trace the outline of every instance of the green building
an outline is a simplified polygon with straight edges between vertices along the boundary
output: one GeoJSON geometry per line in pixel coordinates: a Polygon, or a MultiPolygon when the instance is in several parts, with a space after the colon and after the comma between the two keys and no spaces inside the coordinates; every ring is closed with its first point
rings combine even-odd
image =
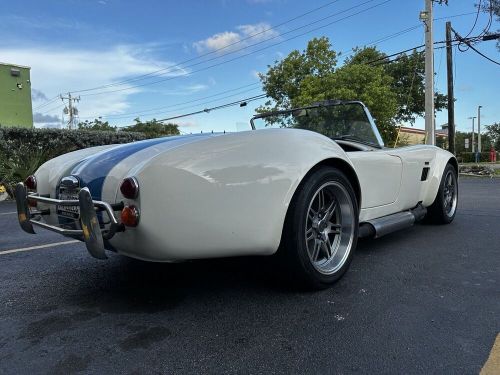
{"type": "Polygon", "coordinates": [[[0,62],[0,126],[6,127],[9,126],[26,127],[30,128],[33,127],[32,101],[31,94],[30,67],[8,64],[0,62]]]}

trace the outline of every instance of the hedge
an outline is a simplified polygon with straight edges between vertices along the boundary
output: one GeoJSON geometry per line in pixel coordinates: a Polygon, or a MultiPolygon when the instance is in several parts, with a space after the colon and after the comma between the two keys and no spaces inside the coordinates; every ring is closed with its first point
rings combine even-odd
{"type": "Polygon", "coordinates": [[[143,134],[121,131],[94,131],[82,130],[48,129],[6,128],[0,127],[0,184],[5,186],[11,196],[13,192],[13,185],[19,181],[23,181],[27,176],[35,172],[38,167],[46,161],[62,154],[80,149],[102,145],[126,143],[148,138],[143,134]]]}
{"type": "Polygon", "coordinates": [[[88,147],[118,143],[126,143],[147,138],[141,133],[135,133],[119,131],[95,131],[77,130],[55,129],[1,128],[0,126],[0,152],[8,154],[23,146],[33,150],[48,150],[52,157],[65,153],[88,147]]]}
{"type": "MultiPolygon", "coordinates": [[[[460,163],[471,163],[476,162],[475,155],[477,153],[467,152],[463,152],[458,155],[457,158],[460,163]]],[[[480,154],[480,158],[479,162],[490,162],[490,153],[489,151],[487,152],[481,152],[480,154]]],[[[499,160],[499,154],[497,151],[497,160],[499,160]]]]}

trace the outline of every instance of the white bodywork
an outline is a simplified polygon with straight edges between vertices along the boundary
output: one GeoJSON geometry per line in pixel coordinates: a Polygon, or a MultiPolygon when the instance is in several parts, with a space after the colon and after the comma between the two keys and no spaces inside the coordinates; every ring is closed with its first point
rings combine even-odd
{"type": "MultiPolygon", "coordinates": [[[[128,256],[153,261],[174,261],[202,258],[247,255],[268,255],[277,252],[288,207],[298,187],[307,174],[320,163],[335,165],[346,172],[360,199],[360,222],[414,208],[420,201],[424,207],[431,205],[435,199],[443,171],[448,162],[456,163],[453,155],[437,147],[421,145],[394,149],[373,149],[345,152],[339,143],[312,131],[293,129],[267,129],[237,133],[175,137],[169,142],[144,143],[142,148],[122,157],[104,176],[100,199],[109,203],[133,204],[140,209],[140,225],[116,234],[106,247],[128,256]],[[122,197],[119,188],[122,180],[131,175],[139,181],[140,191],[138,198],[132,202],[122,197]],[[429,167],[428,179],[421,181],[423,167],[429,167]]],[[[90,158],[100,163],[99,155],[108,155],[131,146],[121,145],[99,147],[69,153],[45,163],[36,173],[38,192],[57,199],[59,181],[69,174],[82,159],[90,158]]],[[[61,221],[52,208],[51,214],[43,218],[48,224],[57,224],[61,221]]]]}

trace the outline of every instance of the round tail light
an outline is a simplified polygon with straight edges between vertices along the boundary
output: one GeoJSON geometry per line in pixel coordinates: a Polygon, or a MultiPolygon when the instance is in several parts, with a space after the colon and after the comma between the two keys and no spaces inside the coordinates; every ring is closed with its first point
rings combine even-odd
{"type": "Polygon", "coordinates": [[[138,225],[139,221],[139,213],[138,209],[134,206],[125,206],[121,212],[121,220],[124,225],[130,227],[135,227],[138,225]]]}
{"type": "Polygon", "coordinates": [[[37,186],[37,181],[34,175],[31,175],[27,177],[25,181],[25,185],[26,185],[28,189],[32,190],[36,190],[37,186]]]}
{"type": "Polygon", "coordinates": [[[121,192],[124,197],[130,199],[136,199],[139,193],[139,186],[137,180],[133,177],[129,177],[125,179],[124,179],[121,184],[120,189],[121,192]]]}

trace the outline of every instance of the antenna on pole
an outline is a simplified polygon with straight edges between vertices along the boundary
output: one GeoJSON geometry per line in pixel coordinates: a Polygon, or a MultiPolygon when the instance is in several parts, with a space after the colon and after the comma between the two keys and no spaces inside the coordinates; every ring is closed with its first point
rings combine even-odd
{"type": "Polygon", "coordinates": [[[69,118],[67,124],[68,129],[74,129],[74,128],[76,124],[76,118],[78,115],[78,108],[73,103],[77,103],[81,100],[80,96],[76,97],[72,97],[70,92],[69,94],[68,92],[67,97],[63,97],[63,96],[64,95],[60,94],[60,98],[64,104],[66,99],[68,102],[63,111],[63,113],[69,116],[69,118]]]}

